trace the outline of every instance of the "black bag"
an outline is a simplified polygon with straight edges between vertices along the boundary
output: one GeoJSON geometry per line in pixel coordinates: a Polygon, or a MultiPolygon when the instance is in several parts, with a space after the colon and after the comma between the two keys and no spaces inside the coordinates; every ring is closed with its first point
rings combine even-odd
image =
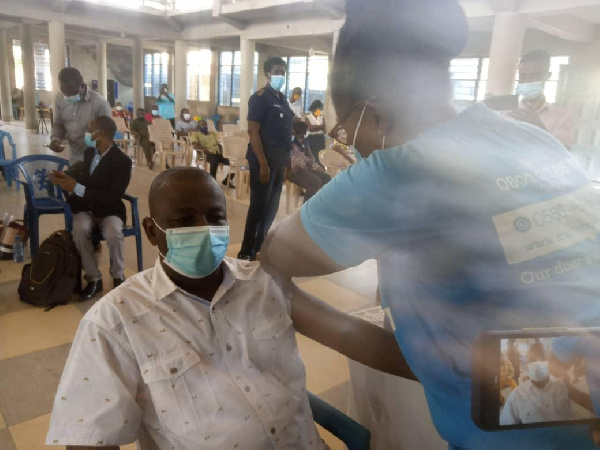
{"type": "Polygon", "coordinates": [[[77,281],[80,274],[80,256],[69,232],[65,230],[61,230],[54,233],[43,242],[37,251],[31,263],[23,267],[22,276],[18,291],[20,299],[25,302],[37,306],[48,307],[46,311],[60,304],[66,304],[69,300],[71,294],[77,285],[77,281]]]}

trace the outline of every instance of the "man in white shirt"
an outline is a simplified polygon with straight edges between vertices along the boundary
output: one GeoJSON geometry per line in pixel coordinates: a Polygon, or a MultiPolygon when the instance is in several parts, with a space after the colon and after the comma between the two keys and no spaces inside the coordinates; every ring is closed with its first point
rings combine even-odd
{"type": "Polygon", "coordinates": [[[316,449],[325,448],[313,423],[306,392],[304,367],[298,353],[294,329],[354,359],[383,371],[414,378],[399,351],[393,335],[365,321],[348,316],[305,294],[289,281],[274,278],[264,272],[258,262],[247,262],[224,257],[228,243],[225,197],[217,182],[205,171],[190,167],[179,167],[160,173],[151,185],[149,200],[151,217],[144,218],[144,227],[148,238],[161,254],[154,268],[132,277],[93,306],[81,322],[56,395],[47,443],[81,449],[89,446],[114,448],[137,440],[143,449],[316,449]]]}
{"type": "Polygon", "coordinates": [[[303,92],[301,87],[295,87],[293,90],[291,95],[289,99],[289,104],[295,116],[294,120],[302,120],[304,115],[304,101],[302,95],[303,92]]]}
{"type": "Polygon", "coordinates": [[[550,377],[547,358],[545,357],[543,348],[540,343],[535,343],[530,346],[527,358],[527,366],[530,379],[516,387],[509,396],[500,415],[500,425],[509,425],[571,420],[575,418],[567,386],[563,381],[550,377]]]}
{"type": "Polygon", "coordinates": [[[545,83],[550,76],[550,55],[542,50],[535,50],[525,54],[521,59],[519,67],[519,83],[517,87],[517,92],[521,97],[518,109],[507,114],[514,119],[532,124],[548,132],[563,144],[569,150],[575,142],[575,118],[571,110],[556,104],[548,103],[544,94],[545,83]]]}

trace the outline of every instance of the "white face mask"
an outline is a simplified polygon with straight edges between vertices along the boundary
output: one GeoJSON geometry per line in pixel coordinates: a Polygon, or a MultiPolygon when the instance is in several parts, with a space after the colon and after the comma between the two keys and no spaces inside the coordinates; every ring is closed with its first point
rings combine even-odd
{"type": "Polygon", "coordinates": [[[116,106],[116,109],[117,111],[121,111],[122,110],[122,106],[116,106]]]}
{"type": "Polygon", "coordinates": [[[544,94],[544,87],[542,81],[536,81],[538,82],[523,83],[519,83],[517,87],[517,93],[524,99],[534,99],[539,97],[544,94]]]}
{"type": "Polygon", "coordinates": [[[532,362],[527,364],[528,371],[530,377],[533,381],[540,382],[544,380],[549,376],[548,363],[547,361],[538,361],[536,362],[532,362]]]}
{"type": "Polygon", "coordinates": [[[191,116],[190,114],[186,113],[184,114],[183,115],[183,119],[187,121],[190,120],[191,116]]]}
{"type": "MultiPolygon", "coordinates": [[[[362,160],[362,156],[355,146],[358,134],[359,129],[362,123],[363,118],[366,110],[366,105],[365,105],[362,110],[356,127],[352,144],[349,148],[352,151],[358,162],[362,160]]],[[[385,135],[383,136],[382,145],[382,149],[385,149],[385,135]]]]}

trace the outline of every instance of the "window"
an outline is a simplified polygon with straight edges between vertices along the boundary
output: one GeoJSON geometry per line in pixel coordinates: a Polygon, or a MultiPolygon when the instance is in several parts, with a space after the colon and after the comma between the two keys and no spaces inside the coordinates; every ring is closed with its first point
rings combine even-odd
{"type": "MultiPolygon", "coordinates": [[[[39,43],[34,43],[34,56],[35,78],[36,90],[52,91],[52,78],[50,70],[50,58],[48,44],[37,42],[39,43]]],[[[23,64],[21,47],[19,40],[13,40],[13,51],[15,66],[15,75],[16,87],[23,90],[24,82],[23,64]]]]}
{"type": "Polygon", "coordinates": [[[314,100],[319,100],[325,104],[325,94],[327,87],[329,64],[328,56],[322,55],[317,56],[283,57],[287,64],[288,68],[286,79],[286,83],[282,90],[288,98],[295,87],[301,87],[303,91],[304,105],[304,111],[307,112],[310,105],[314,100]]]}
{"type": "MultiPolygon", "coordinates": [[[[239,107],[240,103],[240,86],[241,64],[241,51],[225,51],[220,53],[219,67],[218,100],[218,106],[239,107]]],[[[253,83],[253,90],[256,90],[258,63],[258,53],[254,52],[253,83]]]]}
{"type": "Polygon", "coordinates": [[[160,53],[149,53],[144,55],[144,95],[158,97],[160,90],[160,85],[168,83],[169,54],[165,52],[160,53]]]}
{"type": "MultiPolygon", "coordinates": [[[[489,58],[457,58],[451,61],[450,71],[454,92],[454,100],[475,102],[484,100],[486,92],[489,68],[489,58]]],[[[550,69],[551,75],[546,83],[544,95],[549,103],[555,103],[557,95],[561,66],[569,64],[569,56],[557,56],[551,58],[551,62],[550,69]]],[[[518,82],[518,72],[515,79],[515,89],[518,82]]]]}
{"type": "Polygon", "coordinates": [[[192,51],[187,52],[187,100],[210,101],[210,87],[211,75],[212,53],[209,49],[204,50],[192,51]]]}

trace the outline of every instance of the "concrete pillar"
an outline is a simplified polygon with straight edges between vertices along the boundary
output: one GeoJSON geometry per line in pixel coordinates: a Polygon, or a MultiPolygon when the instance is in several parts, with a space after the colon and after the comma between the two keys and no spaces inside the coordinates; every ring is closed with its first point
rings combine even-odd
{"type": "MultiPolygon", "coordinates": [[[[326,132],[330,130],[335,125],[337,121],[337,117],[331,96],[331,91],[330,76],[328,80],[327,88],[324,105],[324,117],[327,128],[326,132]]],[[[335,30],[333,34],[332,41],[332,50],[331,54],[329,58],[329,74],[331,74],[333,65],[333,60],[335,53],[339,36],[339,30],[335,30]]]]}
{"type": "Polygon", "coordinates": [[[25,113],[25,125],[26,129],[37,129],[37,113],[35,105],[36,100],[35,70],[33,41],[32,32],[32,27],[28,24],[20,24],[20,38],[24,79],[23,93],[25,113]]]}
{"type": "Polygon", "coordinates": [[[65,31],[63,23],[53,21],[48,23],[49,33],[50,68],[52,79],[52,101],[54,102],[57,96],[60,92],[60,85],[58,79],[59,72],[64,68],[66,55],[65,38],[65,31]]]}
{"type": "Polygon", "coordinates": [[[264,73],[264,65],[269,56],[264,50],[263,52],[259,53],[258,63],[257,84],[257,88],[260,89],[266,85],[267,81],[266,75],[264,73]]]}
{"type": "Polygon", "coordinates": [[[11,89],[9,66],[8,62],[9,60],[9,52],[8,50],[9,42],[7,38],[6,29],[0,29],[0,61],[6,62],[0,65],[0,103],[2,115],[2,121],[9,122],[13,120],[11,89]]]}
{"type": "Polygon", "coordinates": [[[140,39],[136,39],[133,41],[132,54],[132,78],[134,113],[137,108],[144,108],[144,81],[143,77],[144,61],[143,43],[140,39]]]}
{"type": "Polygon", "coordinates": [[[211,71],[210,94],[211,102],[213,106],[212,114],[218,114],[218,88],[219,66],[219,51],[211,47],[211,71]]]}
{"type": "Polygon", "coordinates": [[[525,20],[523,16],[516,12],[510,11],[496,13],[490,49],[490,59],[486,94],[497,96],[498,95],[509,95],[514,94],[516,75],[521,52],[525,29],[525,20]]]}
{"type": "Polygon", "coordinates": [[[175,81],[174,69],[175,65],[175,58],[173,50],[168,52],[169,56],[169,60],[167,78],[167,82],[168,86],[172,89],[174,89],[175,81]]]}
{"type": "Polygon", "coordinates": [[[101,42],[101,41],[96,44],[96,57],[98,69],[98,85],[99,87],[98,92],[103,98],[107,99],[107,46],[106,42],[101,42]]]}
{"type": "Polygon", "coordinates": [[[252,93],[253,85],[254,58],[255,46],[255,41],[243,38],[240,38],[241,61],[240,74],[240,104],[238,125],[243,129],[247,129],[248,102],[252,93]]]}
{"type": "Polygon", "coordinates": [[[8,63],[10,72],[10,76],[11,90],[16,87],[16,82],[15,65],[13,49],[13,40],[9,38],[7,43],[8,47],[9,58],[8,63]]]}
{"type": "Polygon", "coordinates": [[[176,40],[175,43],[174,60],[175,58],[174,77],[175,81],[173,86],[175,98],[175,111],[176,117],[178,117],[181,109],[187,106],[187,46],[184,41],[176,40]]]}

